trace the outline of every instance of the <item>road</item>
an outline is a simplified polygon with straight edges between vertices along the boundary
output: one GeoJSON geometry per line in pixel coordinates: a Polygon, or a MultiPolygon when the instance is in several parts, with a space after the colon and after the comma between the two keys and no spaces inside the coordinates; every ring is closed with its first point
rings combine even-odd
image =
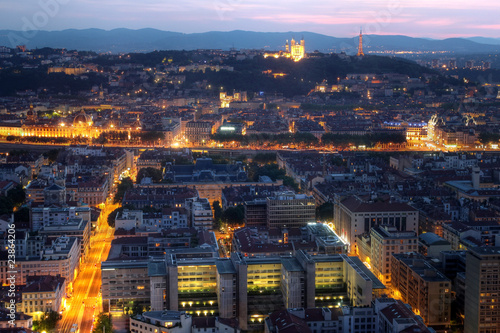
{"type": "Polygon", "coordinates": [[[108,214],[119,206],[117,205],[106,205],[103,209],[95,233],[91,237],[91,249],[84,261],[80,265],[80,271],[74,282],[74,288],[72,297],[67,300],[67,307],[63,314],[62,318],[58,324],[58,329],[60,333],[69,333],[73,324],[77,322],[79,329],[79,333],[87,333],[92,331],[94,318],[98,313],[102,311],[102,301],[100,293],[101,283],[101,276],[100,263],[106,260],[110,250],[111,242],[113,238],[113,229],[107,225],[107,218],[108,214]]]}
{"type": "MultiPolygon", "coordinates": [[[[206,151],[210,153],[234,156],[245,155],[255,155],[263,151],[267,153],[273,153],[286,150],[291,151],[305,151],[316,150],[325,153],[337,152],[338,150],[329,146],[322,146],[306,148],[283,148],[283,146],[272,146],[268,147],[264,146],[240,147],[223,147],[203,146],[199,147],[195,146],[178,146],[177,148],[188,148],[194,151],[206,151]]],[[[355,149],[345,148],[344,151],[359,151],[382,152],[429,152],[441,151],[446,152],[497,152],[500,150],[496,148],[449,148],[442,145],[438,145],[429,142],[429,145],[419,146],[409,146],[404,149],[391,149],[373,148],[355,149]]],[[[0,153],[6,153],[12,150],[24,150],[44,152],[54,149],[60,149],[69,145],[61,145],[28,143],[24,144],[8,142],[0,140],[0,153]]],[[[123,144],[106,144],[105,147],[125,148],[134,149],[143,149],[168,148],[168,146],[127,145],[123,144]]]]}

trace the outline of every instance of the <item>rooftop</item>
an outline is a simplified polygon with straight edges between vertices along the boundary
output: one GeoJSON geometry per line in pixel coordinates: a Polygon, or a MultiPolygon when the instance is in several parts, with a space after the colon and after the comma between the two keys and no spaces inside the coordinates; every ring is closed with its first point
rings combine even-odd
{"type": "Polygon", "coordinates": [[[361,201],[353,196],[351,196],[341,201],[344,206],[352,212],[399,212],[418,211],[412,207],[405,203],[376,202],[365,202],[361,201]]]}
{"type": "Polygon", "coordinates": [[[428,233],[424,233],[419,236],[419,241],[425,245],[427,246],[436,245],[450,245],[450,243],[446,240],[435,234],[431,232],[426,232],[428,233]]]}
{"type": "Polygon", "coordinates": [[[286,270],[290,272],[294,271],[296,272],[300,272],[304,271],[298,260],[294,257],[290,257],[292,258],[282,258],[281,261],[286,270]]]}
{"type": "Polygon", "coordinates": [[[162,262],[148,262],[148,275],[149,277],[154,276],[165,276],[167,275],[166,266],[164,261],[160,261],[162,262]]]}
{"type": "Polygon", "coordinates": [[[219,274],[236,274],[236,270],[231,260],[225,259],[217,259],[215,262],[217,270],[219,274]]]}
{"type": "Polygon", "coordinates": [[[500,255],[500,247],[493,247],[479,246],[481,247],[476,247],[469,249],[472,252],[479,255],[500,255]]]}

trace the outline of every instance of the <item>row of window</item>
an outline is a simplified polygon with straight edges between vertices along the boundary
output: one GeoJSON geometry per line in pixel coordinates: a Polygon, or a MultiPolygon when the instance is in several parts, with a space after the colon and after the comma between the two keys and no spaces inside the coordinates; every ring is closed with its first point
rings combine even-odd
{"type": "MultiPolygon", "coordinates": [[[[52,304],[52,300],[45,302],[45,305],[51,306],[52,304]]],[[[24,306],[27,306],[28,305],[28,301],[24,301],[24,306]]],[[[33,301],[29,301],[29,305],[31,306],[33,305],[33,301]]],[[[44,305],[44,301],[41,300],[40,303],[40,305],[44,305]]],[[[34,301],[34,305],[38,305],[38,301],[34,301]]]]}

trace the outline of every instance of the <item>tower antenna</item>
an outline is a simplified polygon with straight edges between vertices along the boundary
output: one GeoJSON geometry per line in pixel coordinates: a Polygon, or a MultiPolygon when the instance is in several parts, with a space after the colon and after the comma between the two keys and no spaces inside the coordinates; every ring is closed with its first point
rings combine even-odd
{"type": "Polygon", "coordinates": [[[360,26],[359,43],[357,56],[364,56],[363,47],[363,40],[362,29],[360,26]]]}

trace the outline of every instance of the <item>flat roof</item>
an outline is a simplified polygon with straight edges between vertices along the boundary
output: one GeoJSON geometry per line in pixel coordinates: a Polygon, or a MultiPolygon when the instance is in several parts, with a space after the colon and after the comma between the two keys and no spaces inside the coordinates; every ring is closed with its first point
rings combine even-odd
{"type": "Polygon", "coordinates": [[[358,257],[343,255],[342,256],[348,264],[352,267],[361,275],[366,275],[366,277],[372,281],[372,289],[386,289],[385,285],[364,265],[358,257]]]}
{"type": "Polygon", "coordinates": [[[282,258],[281,261],[282,265],[284,266],[287,271],[294,272],[303,272],[304,270],[297,259],[294,257],[290,258],[282,258]]]}
{"type": "Polygon", "coordinates": [[[427,232],[420,235],[419,236],[419,241],[423,243],[428,246],[433,245],[450,245],[450,242],[441,237],[436,234],[431,232],[427,232]]]}
{"type": "Polygon", "coordinates": [[[111,261],[106,261],[101,263],[101,270],[120,268],[147,268],[148,264],[147,260],[124,260],[116,261],[118,260],[113,260],[111,261]]]}
{"type": "Polygon", "coordinates": [[[500,255],[500,247],[480,246],[481,247],[474,247],[469,249],[469,251],[473,252],[479,255],[500,255]]]}
{"type": "Polygon", "coordinates": [[[160,261],[162,262],[148,262],[148,276],[166,276],[167,272],[166,271],[166,265],[164,261],[160,261]]]}
{"type": "Polygon", "coordinates": [[[236,274],[236,270],[231,260],[229,259],[217,259],[215,262],[217,270],[219,274],[236,274]]]}
{"type": "Polygon", "coordinates": [[[180,320],[180,316],[185,313],[183,312],[169,310],[165,310],[167,311],[152,311],[144,312],[142,315],[143,318],[148,318],[167,321],[168,320],[180,320]]]}

